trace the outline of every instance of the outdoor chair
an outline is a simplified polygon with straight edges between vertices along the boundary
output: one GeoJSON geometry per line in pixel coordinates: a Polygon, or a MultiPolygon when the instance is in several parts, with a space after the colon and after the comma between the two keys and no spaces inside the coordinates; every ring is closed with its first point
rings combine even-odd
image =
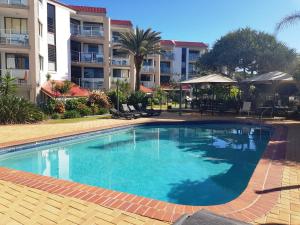
{"type": "Polygon", "coordinates": [[[144,117],[148,117],[150,115],[148,113],[139,111],[137,110],[136,109],[133,105],[128,105],[129,108],[132,113],[136,113],[141,115],[140,116],[144,117]]]}
{"type": "Polygon", "coordinates": [[[111,110],[110,108],[110,112],[111,114],[113,119],[125,118],[128,119],[133,119],[133,116],[131,114],[123,113],[119,111],[114,108],[112,108],[111,110]]]}
{"type": "Polygon", "coordinates": [[[153,110],[143,109],[142,103],[138,103],[138,109],[140,112],[144,112],[148,114],[150,116],[160,116],[161,112],[160,110],[153,110]]]}
{"type": "Polygon", "coordinates": [[[130,114],[136,119],[141,117],[141,115],[139,113],[131,112],[130,109],[129,109],[127,104],[122,104],[122,109],[124,113],[126,113],[130,114]]]}
{"type": "Polygon", "coordinates": [[[240,110],[240,114],[245,113],[249,114],[247,115],[249,116],[251,112],[251,107],[252,103],[250,102],[243,102],[242,108],[240,110]]]}

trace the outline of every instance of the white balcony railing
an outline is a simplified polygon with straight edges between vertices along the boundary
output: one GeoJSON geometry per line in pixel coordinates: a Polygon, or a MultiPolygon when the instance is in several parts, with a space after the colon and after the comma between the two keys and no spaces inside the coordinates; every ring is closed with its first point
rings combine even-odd
{"type": "Polygon", "coordinates": [[[142,72],[147,73],[154,73],[155,71],[155,67],[153,66],[143,66],[142,68],[142,72]]]}
{"type": "Polygon", "coordinates": [[[103,54],[99,53],[90,53],[82,52],[72,51],[71,54],[72,62],[90,63],[97,64],[102,64],[104,63],[104,59],[103,54]]]}
{"type": "Polygon", "coordinates": [[[117,66],[130,66],[130,60],[127,58],[112,58],[111,63],[112,65],[117,66]]]}
{"type": "Polygon", "coordinates": [[[0,0],[0,4],[7,5],[16,6],[20,6],[25,7],[23,6],[28,6],[28,0],[0,0]]]}
{"type": "Polygon", "coordinates": [[[101,26],[87,26],[83,25],[71,24],[71,34],[74,36],[78,36],[89,37],[96,38],[98,37],[103,38],[104,36],[104,28],[101,26]]]}
{"type": "Polygon", "coordinates": [[[30,77],[29,70],[23,69],[0,69],[0,76],[3,77],[9,74],[11,78],[15,78],[16,84],[21,85],[29,85],[30,83],[30,77]]]}
{"type": "Polygon", "coordinates": [[[72,82],[76,83],[78,85],[83,88],[91,90],[103,90],[104,86],[104,79],[102,78],[72,78],[72,82]]]}
{"type": "Polygon", "coordinates": [[[198,61],[200,57],[200,55],[198,54],[190,54],[189,57],[189,61],[198,61]]]}
{"type": "Polygon", "coordinates": [[[4,29],[0,29],[0,44],[3,45],[13,45],[26,47],[29,46],[29,35],[27,34],[16,34],[18,33],[11,31],[13,30],[4,29]]]}

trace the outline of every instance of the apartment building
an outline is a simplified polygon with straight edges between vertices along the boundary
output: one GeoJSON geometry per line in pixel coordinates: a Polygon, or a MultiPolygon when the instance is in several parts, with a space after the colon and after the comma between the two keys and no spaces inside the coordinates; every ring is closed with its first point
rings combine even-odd
{"type": "MultiPolygon", "coordinates": [[[[55,0],[0,0],[0,75],[3,76],[7,73],[16,78],[18,89],[18,94],[34,102],[38,101],[40,93],[43,93],[43,86],[47,81],[47,76],[51,75],[51,80],[70,80],[83,88],[94,90],[96,89],[107,90],[114,88],[117,80],[128,81],[133,89],[135,85],[135,71],[133,57],[127,52],[120,49],[117,45],[121,32],[128,32],[133,30],[132,21],[110,19],[105,8],[67,5],[55,0]]],[[[150,88],[173,81],[188,79],[195,75],[195,65],[197,58],[207,50],[207,45],[201,43],[165,40],[160,43],[165,52],[163,55],[149,55],[144,61],[141,73],[141,84],[150,88]]]]}

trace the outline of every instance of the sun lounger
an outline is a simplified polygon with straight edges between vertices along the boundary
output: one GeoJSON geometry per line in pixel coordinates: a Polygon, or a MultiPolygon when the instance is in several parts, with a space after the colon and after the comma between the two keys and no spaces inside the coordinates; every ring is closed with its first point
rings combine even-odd
{"type": "Polygon", "coordinates": [[[131,112],[130,109],[129,109],[127,104],[122,104],[122,109],[124,113],[126,113],[130,114],[136,119],[141,117],[142,116],[138,113],[131,112]]]}
{"type": "Polygon", "coordinates": [[[131,114],[120,112],[117,110],[113,108],[109,110],[111,111],[110,112],[112,116],[112,118],[116,119],[123,118],[129,119],[133,119],[133,116],[131,114]]]}

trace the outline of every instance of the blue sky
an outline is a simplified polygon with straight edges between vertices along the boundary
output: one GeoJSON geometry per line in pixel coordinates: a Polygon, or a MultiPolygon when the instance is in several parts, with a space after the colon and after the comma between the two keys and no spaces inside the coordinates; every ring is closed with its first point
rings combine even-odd
{"type": "MultiPolygon", "coordinates": [[[[277,22],[286,15],[300,10],[300,0],[147,0],[149,1],[141,0],[60,0],[63,2],[69,4],[83,5],[105,7],[107,8],[109,16],[114,19],[129,19],[136,25],[143,28],[150,27],[157,31],[162,31],[162,39],[169,39],[189,41],[202,41],[211,45],[219,38],[228,32],[239,28],[248,26],[255,29],[272,33],[277,22]]],[[[300,20],[298,24],[283,31],[278,35],[278,39],[284,42],[290,47],[295,48],[300,54],[300,20]]]]}

